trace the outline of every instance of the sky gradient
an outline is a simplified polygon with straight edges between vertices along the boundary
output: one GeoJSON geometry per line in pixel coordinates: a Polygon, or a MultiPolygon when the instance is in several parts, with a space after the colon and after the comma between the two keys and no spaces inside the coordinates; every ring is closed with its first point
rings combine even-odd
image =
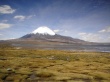
{"type": "Polygon", "coordinates": [[[74,38],[78,38],[84,40],[94,42],[110,42],[110,0],[0,0],[0,40],[4,40],[9,39],[18,38],[22,36],[31,32],[41,26],[46,26],[53,30],[58,34],[68,36],[70,36],[74,38]]]}

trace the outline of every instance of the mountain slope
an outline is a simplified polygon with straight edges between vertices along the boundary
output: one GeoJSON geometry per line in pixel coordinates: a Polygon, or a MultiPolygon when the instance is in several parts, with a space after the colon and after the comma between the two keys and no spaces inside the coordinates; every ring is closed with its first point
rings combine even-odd
{"type": "Polygon", "coordinates": [[[56,42],[54,41],[59,42],[72,43],[85,43],[85,41],[78,39],[70,38],[72,37],[63,36],[56,34],[53,36],[45,34],[47,35],[37,34],[39,33],[35,34],[28,34],[18,39],[25,40],[34,40],[38,41],[36,40],[48,41],[52,41],[56,42]]]}
{"type": "Polygon", "coordinates": [[[54,33],[50,28],[43,26],[44,27],[40,27],[35,30],[31,33],[23,36],[24,37],[19,38],[19,40],[35,40],[36,41],[41,40],[45,42],[46,41],[60,42],[67,43],[85,43],[87,42],[79,39],[76,39],[71,37],[59,35],[54,33]]]}

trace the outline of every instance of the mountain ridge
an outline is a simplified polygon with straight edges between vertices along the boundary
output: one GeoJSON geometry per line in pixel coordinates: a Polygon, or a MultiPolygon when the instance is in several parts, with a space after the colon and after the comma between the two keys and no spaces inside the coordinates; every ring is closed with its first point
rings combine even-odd
{"type": "Polygon", "coordinates": [[[37,40],[35,41],[39,40],[46,41],[51,41],[56,42],[54,41],[59,42],[63,42],[67,43],[65,42],[70,43],[85,43],[86,41],[74,38],[68,36],[64,36],[54,33],[53,30],[52,30],[49,28],[45,26],[42,26],[38,28],[29,34],[27,34],[19,38],[19,40],[37,40]]]}
{"type": "Polygon", "coordinates": [[[70,43],[80,43],[84,42],[82,43],[87,42],[79,39],[76,39],[68,36],[64,36],[56,34],[53,36],[47,34],[45,35],[40,34],[36,33],[38,34],[27,34],[20,38],[18,39],[21,40],[41,40],[46,41],[44,40],[49,41],[55,41],[53,42],[57,41],[58,43],[58,41],[60,42],[64,42],[67,43],[65,42],[70,43]]]}

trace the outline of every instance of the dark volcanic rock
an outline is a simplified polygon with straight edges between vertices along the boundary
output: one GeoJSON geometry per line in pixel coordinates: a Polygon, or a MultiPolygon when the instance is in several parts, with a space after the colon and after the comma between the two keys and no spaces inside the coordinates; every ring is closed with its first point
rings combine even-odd
{"type": "Polygon", "coordinates": [[[56,34],[52,36],[53,35],[47,35],[49,34],[46,35],[40,34],[36,33],[38,34],[28,34],[18,39],[23,40],[38,40],[51,41],[61,42],[70,43],[84,43],[87,42],[79,39],[76,39],[71,37],[65,36],[63,36],[56,34]]]}

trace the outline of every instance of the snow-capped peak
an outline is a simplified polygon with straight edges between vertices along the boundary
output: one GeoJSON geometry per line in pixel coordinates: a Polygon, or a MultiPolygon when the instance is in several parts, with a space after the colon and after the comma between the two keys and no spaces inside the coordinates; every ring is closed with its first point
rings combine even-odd
{"type": "Polygon", "coordinates": [[[46,34],[51,35],[55,35],[55,33],[49,28],[45,26],[43,26],[38,28],[31,33],[35,34],[39,33],[37,34],[41,34],[45,35],[46,34]]]}

